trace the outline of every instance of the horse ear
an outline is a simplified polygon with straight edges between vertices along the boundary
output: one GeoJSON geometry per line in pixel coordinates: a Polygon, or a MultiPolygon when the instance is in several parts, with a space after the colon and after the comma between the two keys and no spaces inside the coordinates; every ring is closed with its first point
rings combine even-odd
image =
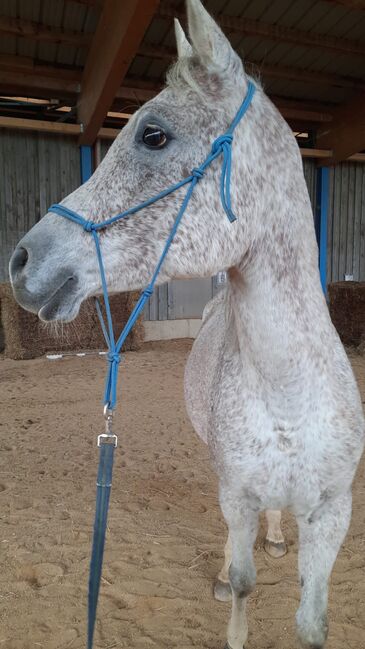
{"type": "Polygon", "coordinates": [[[174,21],[175,33],[178,56],[180,58],[193,56],[193,50],[178,19],[175,18],[174,21]]]}
{"type": "Polygon", "coordinates": [[[208,69],[212,68],[218,70],[226,71],[232,66],[236,69],[242,71],[242,63],[240,59],[233,49],[229,41],[220,28],[204,7],[200,0],[187,0],[187,8],[189,32],[194,51],[198,56],[201,61],[208,69]]]}

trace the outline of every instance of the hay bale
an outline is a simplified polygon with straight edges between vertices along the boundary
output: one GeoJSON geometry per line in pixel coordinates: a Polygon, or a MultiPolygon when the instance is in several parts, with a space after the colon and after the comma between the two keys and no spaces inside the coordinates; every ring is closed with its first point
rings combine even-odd
{"type": "MultiPolygon", "coordinates": [[[[0,288],[1,310],[1,319],[5,341],[5,357],[15,359],[26,359],[38,357],[48,352],[82,351],[104,349],[106,346],[92,299],[87,300],[82,304],[79,315],[73,322],[66,324],[46,324],[41,322],[36,315],[30,313],[21,308],[15,301],[9,284],[1,284],[0,288]]],[[[115,334],[119,335],[131,312],[139,296],[136,292],[115,294],[110,297],[110,302],[114,325],[115,334]]],[[[140,317],[126,341],[124,350],[139,350],[144,339],[143,321],[140,317]]]]}
{"type": "Polygon", "coordinates": [[[0,301],[0,353],[4,351],[5,347],[5,340],[4,331],[2,323],[1,312],[1,298],[0,301]]]}
{"type": "Polygon", "coordinates": [[[332,321],[338,332],[343,343],[347,345],[359,346],[365,339],[365,282],[356,282],[345,281],[329,284],[328,289],[330,314],[332,321]]]}

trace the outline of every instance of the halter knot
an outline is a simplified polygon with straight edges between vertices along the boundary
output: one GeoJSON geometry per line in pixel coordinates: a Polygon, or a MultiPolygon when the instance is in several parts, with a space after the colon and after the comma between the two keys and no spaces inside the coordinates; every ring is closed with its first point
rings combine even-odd
{"type": "Polygon", "coordinates": [[[227,133],[217,138],[213,143],[211,152],[212,156],[216,156],[219,154],[223,154],[223,158],[220,183],[220,192],[222,205],[226,213],[228,218],[231,223],[235,221],[236,217],[233,212],[231,206],[231,193],[230,189],[231,171],[233,134],[227,133]]]}
{"type": "Polygon", "coordinates": [[[150,297],[152,296],[154,291],[153,292],[153,288],[149,287],[148,287],[143,291],[143,295],[147,296],[145,297],[150,297]]]}
{"type": "Polygon", "coordinates": [[[226,144],[230,146],[231,146],[233,139],[233,135],[229,134],[224,134],[220,136],[213,142],[211,151],[213,155],[224,150],[224,145],[226,144]]]}
{"type": "Polygon", "coordinates": [[[191,175],[199,180],[203,178],[204,174],[204,171],[199,168],[193,168],[191,172],[191,175]]]}
{"type": "Polygon", "coordinates": [[[107,356],[109,362],[112,363],[119,365],[121,361],[121,354],[120,354],[117,352],[109,352],[107,356]]]}
{"type": "Polygon", "coordinates": [[[91,232],[94,230],[96,230],[96,225],[94,222],[90,221],[85,221],[85,223],[83,225],[84,230],[87,232],[91,232]]]}

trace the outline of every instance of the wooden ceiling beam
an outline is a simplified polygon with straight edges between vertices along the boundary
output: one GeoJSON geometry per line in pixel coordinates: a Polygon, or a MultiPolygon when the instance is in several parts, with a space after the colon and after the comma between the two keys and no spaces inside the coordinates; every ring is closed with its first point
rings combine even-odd
{"type": "Polygon", "coordinates": [[[77,68],[73,69],[60,67],[48,64],[40,65],[36,63],[29,57],[21,57],[9,55],[0,55],[0,88],[2,94],[24,94],[45,99],[54,98],[71,99],[74,103],[80,90],[80,85],[82,70],[77,68]]]}
{"type": "MultiPolygon", "coordinates": [[[[337,105],[330,105],[312,101],[291,99],[271,95],[270,99],[287,117],[294,120],[298,119],[302,121],[304,120],[309,122],[324,123],[332,120],[332,111],[337,105]]],[[[151,82],[131,77],[126,77],[124,84],[117,92],[115,98],[117,104],[119,99],[124,99],[139,102],[144,102],[151,99],[163,88],[162,84],[151,85],[151,82]]]]}
{"type": "Polygon", "coordinates": [[[58,66],[47,63],[38,63],[30,57],[26,57],[0,54],[0,70],[11,73],[11,72],[34,76],[38,75],[41,77],[52,77],[64,79],[80,83],[82,74],[82,68],[75,68],[58,66]]]}
{"type": "Polygon", "coordinates": [[[279,111],[286,120],[293,120],[309,122],[313,124],[323,123],[324,122],[326,123],[332,121],[332,116],[330,113],[326,113],[318,111],[308,110],[300,108],[300,103],[299,101],[296,108],[295,104],[292,106],[283,105],[279,100],[281,99],[271,98],[273,102],[276,106],[279,111]]]}
{"type": "MultiPolygon", "coordinates": [[[[76,99],[81,90],[82,68],[71,69],[52,65],[37,65],[32,58],[3,55],[0,55],[0,89],[2,94],[17,94],[21,92],[31,96],[32,92],[40,92],[40,96],[45,98],[62,96],[67,97],[72,96],[76,99]]],[[[141,103],[147,101],[155,96],[162,86],[152,82],[125,78],[125,85],[117,89],[115,98],[125,99],[141,103]]]]}
{"type": "Polygon", "coordinates": [[[103,0],[66,0],[66,2],[71,2],[88,6],[93,7],[99,8],[102,7],[103,3],[103,0]]]}
{"type": "Polygon", "coordinates": [[[115,99],[124,99],[132,101],[138,104],[140,104],[150,100],[161,90],[161,87],[157,87],[156,89],[146,89],[135,86],[133,84],[127,86],[125,85],[121,86],[117,91],[115,95],[115,99]]]}
{"type": "Polygon", "coordinates": [[[365,0],[325,0],[330,3],[333,4],[341,5],[348,8],[349,9],[353,9],[365,11],[365,0]]]}
{"type": "Polygon", "coordinates": [[[365,149],[365,91],[358,94],[345,104],[338,107],[334,112],[331,124],[321,127],[317,133],[317,139],[318,145],[322,148],[332,150],[332,156],[323,160],[323,165],[331,165],[347,159],[353,154],[365,149]]]}
{"type": "Polygon", "coordinates": [[[51,97],[73,98],[75,99],[80,90],[80,86],[79,82],[62,77],[60,73],[58,77],[47,76],[43,76],[38,73],[32,75],[22,72],[8,71],[0,69],[0,89],[2,94],[20,94],[28,96],[43,97],[48,99],[51,97]]]}
{"type": "MultiPolygon", "coordinates": [[[[81,132],[81,124],[69,124],[58,122],[0,116],[0,128],[4,128],[16,130],[28,130],[42,132],[48,132],[63,135],[79,136],[81,132]]],[[[329,160],[332,158],[332,151],[323,149],[300,148],[302,157],[329,160]]],[[[110,139],[115,139],[120,132],[120,129],[106,128],[101,128],[98,133],[98,137],[110,139]]],[[[365,163],[365,154],[359,153],[351,156],[349,160],[365,163]]]]}
{"type": "MultiPolygon", "coordinates": [[[[77,69],[60,68],[55,66],[30,65],[28,59],[20,64],[7,67],[0,56],[0,94],[12,94],[47,98],[56,98],[71,99],[74,104],[80,92],[81,70],[77,69]]],[[[332,111],[325,105],[315,103],[289,100],[278,97],[271,97],[272,101],[278,108],[286,119],[306,122],[321,123],[329,122],[332,118],[332,111]]],[[[122,99],[139,104],[151,99],[160,91],[163,85],[143,79],[125,77],[123,85],[118,88],[111,100],[102,119],[101,124],[108,109],[112,104],[114,99],[122,99]]]]}
{"type": "MultiPolygon", "coordinates": [[[[365,89],[365,80],[334,74],[319,72],[286,66],[272,65],[255,61],[244,60],[244,63],[249,73],[260,74],[264,77],[298,81],[315,84],[356,89],[365,89]]],[[[157,58],[168,61],[176,59],[176,52],[174,48],[146,44],[142,44],[139,50],[139,54],[148,58],[157,58]]]]}
{"type": "Polygon", "coordinates": [[[87,33],[65,30],[59,28],[51,27],[35,22],[7,16],[0,16],[0,33],[20,37],[27,38],[39,42],[46,42],[56,44],[61,44],[72,45],[78,47],[88,47],[91,40],[91,35],[87,33]]]}
{"type": "Polygon", "coordinates": [[[105,0],[103,8],[91,46],[82,77],[78,111],[79,122],[83,125],[83,133],[79,141],[83,144],[91,144],[95,139],[107,112],[117,92],[140,45],[144,35],[159,4],[159,0],[105,0]]]}
{"type": "MultiPolygon", "coordinates": [[[[261,21],[249,19],[242,17],[237,17],[222,15],[217,17],[218,22],[226,32],[239,33],[243,35],[256,36],[278,42],[286,42],[309,47],[314,47],[328,51],[345,54],[357,55],[365,57],[365,43],[360,41],[356,41],[324,34],[304,31],[275,24],[266,23],[261,21]]],[[[185,22],[185,13],[177,11],[173,4],[169,0],[165,0],[161,3],[158,16],[169,19],[176,17],[181,21],[185,22]]]]}
{"type": "Polygon", "coordinates": [[[248,62],[248,64],[265,77],[271,78],[286,79],[292,81],[298,81],[322,86],[324,85],[343,88],[358,89],[365,89],[365,80],[334,74],[319,72],[310,70],[306,70],[294,67],[254,63],[248,62]]]}
{"type": "Polygon", "coordinates": [[[48,132],[66,135],[79,135],[80,131],[80,125],[76,124],[68,124],[60,122],[56,122],[41,120],[0,116],[0,127],[3,128],[38,131],[43,132],[48,132]]]}
{"type": "MultiPolygon", "coordinates": [[[[322,123],[331,121],[332,117],[332,113],[327,106],[318,105],[316,106],[307,105],[303,106],[306,102],[285,99],[278,97],[272,96],[271,99],[286,119],[302,120],[312,122],[322,123]]],[[[127,77],[123,86],[118,91],[117,96],[126,99],[135,99],[143,95],[146,101],[152,98],[163,88],[163,84],[154,83],[148,80],[130,77],[127,77]]]]}
{"type": "MultiPolygon", "coordinates": [[[[81,128],[80,124],[68,124],[61,122],[55,122],[43,120],[27,119],[21,118],[0,116],[0,128],[42,132],[46,132],[54,134],[65,135],[69,135],[78,137],[81,133],[81,128]]],[[[98,137],[110,139],[115,139],[120,132],[120,129],[106,128],[101,128],[98,133],[98,137]]]]}

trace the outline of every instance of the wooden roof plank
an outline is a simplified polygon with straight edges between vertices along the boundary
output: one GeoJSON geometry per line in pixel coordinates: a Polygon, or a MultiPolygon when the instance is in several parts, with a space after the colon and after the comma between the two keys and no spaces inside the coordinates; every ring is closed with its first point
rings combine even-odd
{"type": "Polygon", "coordinates": [[[90,144],[94,141],[109,108],[118,90],[139,47],[144,35],[159,4],[159,0],[105,0],[105,2],[85,66],[81,84],[82,88],[79,100],[79,120],[83,127],[83,133],[79,141],[83,144],[90,144]]]}
{"type": "Polygon", "coordinates": [[[99,8],[102,6],[103,2],[103,0],[64,0],[67,2],[73,2],[84,5],[87,5],[91,7],[95,7],[99,8]]]}
{"type": "Polygon", "coordinates": [[[317,134],[317,141],[320,147],[333,150],[332,157],[323,161],[323,164],[330,165],[348,159],[352,154],[365,149],[365,92],[361,92],[344,104],[335,109],[333,115],[333,119],[330,125],[320,128],[317,134]]]}
{"type": "Polygon", "coordinates": [[[365,0],[325,0],[328,2],[341,5],[350,9],[354,9],[358,10],[365,11],[365,0]]]}
{"type": "MultiPolygon", "coordinates": [[[[293,43],[328,50],[350,54],[355,54],[361,56],[365,56],[365,43],[360,41],[354,41],[344,38],[340,38],[319,33],[301,30],[276,24],[267,23],[262,21],[249,19],[242,17],[234,17],[226,15],[222,15],[217,18],[219,23],[226,32],[237,32],[253,36],[258,36],[275,41],[293,43]]],[[[183,12],[178,12],[172,3],[168,0],[165,0],[160,4],[159,15],[165,18],[172,18],[176,17],[185,22],[185,16],[183,12]]]]}
{"type": "MultiPolygon", "coordinates": [[[[36,65],[32,60],[25,57],[16,62],[17,57],[4,56],[4,58],[0,57],[0,93],[5,94],[13,94],[48,98],[52,97],[71,98],[75,102],[80,91],[81,70],[65,68],[48,65],[36,65]]],[[[317,123],[327,122],[332,119],[332,110],[327,107],[316,102],[292,101],[277,97],[272,97],[273,102],[277,105],[285,118],[295,120],[317,123]]],[[[125,77],[123,85],[115,91],[102,119],[101,124],[113,99],[125,99],[137,103],[147,101],[155,96],[162,89],[163,85],[149,80],[125,77]]]]}
{"type": "MultiPolygon", "coordinates": [[[[69,124],[58,122],[0,116],[0,128],[4,128],[22,130],[30,130],[44,132],[48,132],[56,134],[78,136],[81,131],[80,124],[69,124]]],[[[302,157],[313,158],[321,160],[332,160],[332,151],[325,149],[300,148],[302,157]]],[[[115,139],[120,132],[120,129],[110,128],[101,128],[98,132],[97,136],[102,138],[115,139]]],[[[365,154],[360,153],[350,156],[349,160],[365,163],[365,154]]]]}
{"type": "Polygon", "coordinates": [[[19,118],[2,116],[0,118],[0,127],[5,128],[25,130],[33,130],[43,132],[47,132],[66,135],[79,135],[80,131],[80,125],[76,124],[67,124],[60,122],[56,122],[41,120],[19,118]]]}
{"type": "MultiPolygon", "coordinates": [[[[264,77],[294,80],[323,85],[321,84],[358,89],[365,89],[365,81],[352,77],[348,77],[336,74],[303,69],[289,66],[275,65],[253,61],[245,60],[245,66],[249,68],[253,68],[254,72],[262,73],[264,77]]],[[[147,58],[158,58],[163,60],[170,61],[176,58],[176,53],[175,48],[157,45],[142,44],[138,53],[147,58]]]]}
{"type": "Polygon", "coordinates": [[[80,82],[82,74],[82,69],[75,67],[65,67],[49,64],[51,63],[39,63],[30,57],[0,54],[0,70],[8,72],[19,72],[26,74],[34,75],[39,74],[40,76],[60,78],[80,82]]]}
{"type": "Polygon", "coordinates": [[[50,76],[37,73],[32,74],[22,71],[9,71],[0,69],[0,88],[2,93],[13,94],[15,89],[15,94],[19,94],[20,90],[23,95],[29,96],[54,97],[62,97],[64,98],[72,96],[75,98],[80,89],[80,85],[78,81],[72,79],[62,78],[60,69],[58,75],[50,76]]]}
{"type": "Polygon", "coordinates": [[[62,29],[48,26],[35,22],[7,16],[0,16],[0,33],[30,39],[35,41],[59,44],[67,44],[79,47],[87,47],[90,43],[91,38],[90,34],[62,29]]]}

